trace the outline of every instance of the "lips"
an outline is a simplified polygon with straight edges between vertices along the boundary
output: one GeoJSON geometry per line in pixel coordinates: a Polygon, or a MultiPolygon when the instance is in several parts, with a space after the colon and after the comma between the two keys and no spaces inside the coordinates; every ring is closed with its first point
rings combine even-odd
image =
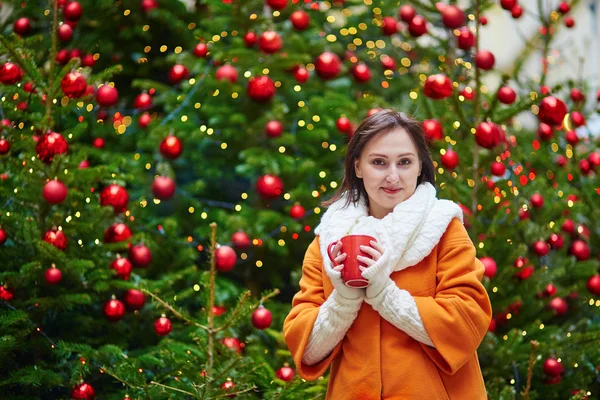
{"type": "Polygon", "coordinates": [[[393,189],[383,188],[384,192],[385,192],[389,194],[393,194],[397,193],[402,189],[393,189]]]}

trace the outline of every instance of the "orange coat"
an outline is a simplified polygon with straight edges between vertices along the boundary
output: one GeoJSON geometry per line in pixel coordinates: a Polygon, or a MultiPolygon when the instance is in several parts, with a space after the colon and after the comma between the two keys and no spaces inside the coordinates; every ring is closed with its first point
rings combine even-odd
{"type": "Polygon", "coordinates": [[[399,288],[407,290],[414,296],[423,324],[436,348],[431,347],[417,341],[385,320],[367,303],[363,302],[356,318],[343,339],[325,359],[312,366],[302,364],[302,357],[319,310],[334,288],[323,267],[318,235],[308,248],[303,263],[300,290],[293,299],[292,309],[284,322],[284,337],[293,357],[299,375],[306,380],[318,379],[331,366],[330,377],[326,400],[410,400],[415,399],[472,400],[487,399],[486,392],[476,351],[490,324],[492,311],[488,295],[480,281],[484,270],[483,264],[476,258],[475,248],[461,222],[454,218],[439,242],[429,255],[416,265],[393,273],[391,277],[399,288]]]}

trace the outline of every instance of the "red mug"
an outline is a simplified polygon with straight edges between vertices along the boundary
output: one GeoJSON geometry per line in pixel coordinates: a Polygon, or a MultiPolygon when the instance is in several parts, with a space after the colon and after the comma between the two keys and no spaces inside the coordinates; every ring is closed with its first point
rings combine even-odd
{"type": "MultiPolygon", "coordinates": [[[[368,286],[368,280],[362,277],[359,266],[367,267],[366,263],[360,262],[356,257],[360,255],[371,258],[371,256],[360,249],[361,245],[372,247],[370,243],[372,241],[376,241],[376,239],[367,235],[348,235],[341,238],[342,246],[341,253],[346,253],[347,257],[344,261],[344,267],[341,272],[343,281],[347,286],[357,288],[363,288],[368,286]]],[[[329,258],[335,267],[337,265],[334,260],[335,256],[332,254],[332,250],[338,241],[334,241],[328,245],[327,249],[329,258]]]]}

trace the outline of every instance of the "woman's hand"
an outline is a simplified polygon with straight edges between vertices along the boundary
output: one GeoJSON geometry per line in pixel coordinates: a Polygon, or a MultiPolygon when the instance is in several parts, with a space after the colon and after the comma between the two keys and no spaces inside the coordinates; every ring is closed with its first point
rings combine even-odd
{"type": "MultiPolygon", "coordinates": [[[[373,265],[378,259],[382,257],[382,256],[385,251],[383,247],[379,243],[375,241],[369,241],[372,247],[361,245],[360,250],[372,256],[372,258],[366,257],[360,255],[356,258],[360,261],[369,266],[373,265]]],[[[361,272],[362,270],[366,267],[361,267],[361,272]]]]}
{"type": "Polygon", "coordinates": [[[342,246],[342,242],[338,241],[331,251],[335,255],[334,260],[335,265],[332,266],[334,273],[333,277],[330,273],[329,276],[336,291],[343,297],[350,299],[354,299],[363,298],[365,294],[365,288],[355,288],[346,286],[341,276],[344,266],[342,263],[347,257],[347,253],[341,253],[342,246]]]}
{"type": "MultiPolygon", "coordinates": [[[[372,247],[366,246],[360,246],[360,250],[372,256],[372,258],[362,256],[358,256],[358,260],[367,265],[367,267],[359,266],[361,273],[363,273],[376,263],[383,255],[385,251],[382,245],[381,245],[375,241],[371,241],[370,243],[372,247]]],[[[389,275],[387,270],[385,271],[380,271],[370,278],[363,276],[364,278],[368,279],[369,283],[366,289],[366,294],[367,298],[371,298],[377,296],[390,281],[389,275]]],[[[370,276],[374,274],[366,274],[370,276]]]]}
{"type": "Polygon", "coordinates": [[[347,258],[347,254],[345,253],[341,253],[342,243],[341,241],[338,241],[334,247],[333,246],[332,253],[335,255],[334,260],[335,264],[336,264],[333,268],[334,271],[341,272],[343,268],[343,266],[342,262],[347,258]]]}

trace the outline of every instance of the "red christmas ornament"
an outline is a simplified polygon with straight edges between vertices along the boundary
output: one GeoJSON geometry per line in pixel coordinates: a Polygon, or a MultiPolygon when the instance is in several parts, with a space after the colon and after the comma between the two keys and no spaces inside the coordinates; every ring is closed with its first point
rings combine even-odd
{"type": "Polygon", "coordinates": [[[504,175],[506,171],[506,166],[501,162],[493,162],[490,169],[492,174],[499,177],[505,176],[504,175]]]}
{"type": "Polygon", "coordinates": [[[81,74],[77,72],[70,72],[64,76],[61,82],[61,89],[65,95],[71,98],[78,98],[82,96],[86,93],[87,89],[87,83],[85,77],[81,74]]]}
{"type": "Polygon", "coordinates": [[[542,207],[544,203],[544,199],[543,196],[537,193],[531,196],[530,201],[533,207],[537,208],[541,208],[542,207]]]}
{"type": "Polygon", "coordinates": [[[57,32],[58,39],[64,42],[70,41],[72,38],[73,34],[73,30],[72,26],[68,23],[63,23],[58,27],[57,32]]]}
{"type": "Polygon", "coordinates": [[[251,47],[255,45],[258,40],[258,36],[253,32],[248,32],[244,37],[244,41],[246,46],[249,47],[251,47]]]}
{"type": "Polygon", "coordinates": [[[555,315],[561,317],[559,316],[564,316],[568,310],[568,306],[566,301],[563,299],[559,297],[555,297],[550,301],[549,305],[548,305],[550,309],[552,309],[555,315]]]}
{"type": "Polygon", "coordinates": [[[568,16],[564,18],[564,24],[567,28],[571,28],[575,25],[575,21],[573,17],[569,16],[568,16]]]}
{"type": "Polygon", "coordinates": [[[122,223],[114,223],[105,231],[104,236],[104,241],[107,243],[112,243],[124,241],[130,238],[132,234],[130,228],[126,225],[122,223]]]}
{"type": "Polygon", "coordinates": [[[144,307],[145,301],[145,295],[141,291],[134,289],[130,289],[125,292],[123,296],[123,300],[127,307],[131,310],[139,310],[144,307]]]}
{"type": "Polygon", "coordinates": [[[3,138],[0,138],[0,155],[4,155],[9,153],[8,152],[10,151],[10,142],[7,140],[3,138]]]}
{"type": "Polygon", "coordinates": [[[345,117],[340,117],[336,122],[336,126],[338,130],[342,133],[348,133],[350,132],[352,128],[351,123],[349,119],[345,117]]]}
{"type": "MultiPolygon", "coordinates": [[[[229,381],[225,381],[221,386],[221,389],[225,391],[229,391],[234,389],[236,386],[234,382],[227,380],[229,381]]],[[[235,397],[235,394],[231,394],[226,397],[235,397]]]]}
{"type": "Polygon", "coordinates": [[[300,205],[296,204],[297,205],[292,206],[290,210],[290,216],[295,219],[297,220],[302,219],[305,215],[305,208],[300,205]]]}
{"type": "Polygon", "coordinates": [[[500,141],[501,134],[500,129],[496,124],[489,122],[482,122],[477,126],[475,136],[475,140],[478,145],[482,147],[490,149],[496,146],[500,141]]]}
{"type": "Polygon", "coordinates": [[[61,250],[65,251],[68,241],[66,235],[60,230],[56,228],[52,228],[52,229],[47,231],[42,238],[43,240],[61,250]]]}
{"type": "Polygon", "coordinates": [[[13,25],[13,30],[16,34],[23,35],[27,35],[31,30],[31,23],[29,19],[24,17],[16,20],[13,25]]]}
{"type": "Polygon", "coordinates": [[[294,76],[297,82],[300,83],[304,83],[308,80],[310,76],[309,72],[306,68],[302,67],[300,67],[295,71],[294,76]]]}
{"type": "Polygon", "coordinates": [[[523,12],[523,10],[521,6],[517,4],[511,10],[511,14],[514,19],[518,19],[522,16],[523,12]]]}
{"type": "Polygon", "coordinates": [[[96,90],[96,94],[95,98],[98,105],[105,107],[109,107],[116,104],[118,100],[118,93],[117,89],[108,85],[103,85],[96,90]]]}
{"type": "Polygon", "coordinates": [[[0,83],[7,85],[12,85],[22,80],[23,74],[22,70],[15,64],[11,62],[6,62],[0,66],[0,83]]]}
{"type": "Polygon", "coordinates": [[[231,239],[231,241],[234,247],[238,249],[244,249],[250,246],[250,239],[246,233],[242,231],[236,231],[238,232],[233,233],[231,239]]]}
{"type": "Polygon", "coordinates": [[[517,5],[517,0],[500,0],[500,4],[502,8],[508,11],[511,11],[514,6],[517,5]]]}
{"type": "Polygon", "coordinates": [[[8,237],[6,231],[0,228],[0,245],[3,245],[6,241],[8,237]]]}
{"type": "Polygon", "coordinates": [[[263,32],[259,39],[259,47],[262,51],[266,53],[271,54],[275,53],[281,49],[283,45],[283,42],[280,35],[276,32],[270,30],[263,32]]]}
{"type": "Polygon", "coordinates": [[[325,52],[319,55],[315,63],[315,69],[318,76],[326,80],[332,79],[336,77],[340,73],[341,69],[341,61],[337,55],[333,53],[329,52],[325,52]]]}
{"type": "Polygon", "coordinates": [[[152,186],[152,191],[155,197],[161,200],[168,200],[174,195],[176,188],[175,182],[171,178],[164,176],[159,176],[154,179],[152,186]]]}
{"type": "Polygon", "coordinates": [[[154,9],[158,8],[158,4],[156,0],[142,0],[141,3],[141,7],[143,12],[147,13],[154,9]]]}
{"type": "Polygon", "coordinates": [[[562,366],[561,362],[557,360],[554,358],[549,358],[544,361],[543,369],[545,374],[551,376],[557,376],[561,375],[564,371],[564,369],[562,366]]]}
{"type": "Polygon", "coordinates": [[[265,133],[270,137],[280,137],[283,131],[283,125],[280,121],[274,120],[270,120],[266,125],[265,129],[265,133]]]}
{"type": "Polygon", "coordinates": [[[93,400],[95,397],[95,390],[90,384],[83,382],[73,388],[71,394],[71,399],[93,400]]]}
{"type": "Polygon", "coordinates": [[[83,13],[83,9],[79,2],[73,1],[71,1],[64,6],[63,11],[63,15],[65,19],[69,20],[76,21],[80,19],[83,13]]]}
{"type": "Polygon", "coordinates": [[[266,0],[267,5],[273,9],[274,10],[280,10],[284,9],[287,5],[288,0],[266,0]]]}
{"type": "Polygon", "coordinates": [[[286,382],[290,381],[294,378],[295,374],[295,373],[294,369],[286,366],[285,366],[283,367],[282,367],[276,371],[276,377],[286,382]]]}
{"type": "Polygon", "coordinates": [[[100,202],[102,206],[112,206],[115,213],[119,213],[125,211],[127,208],[129,198],[127,190],[123,187],[116,184],[110,184],[101,191],[100,198],[100,202]]]}
{"type": "Polygon", "coordinates": [[[110,268],[115,270],[118,277],[125,280],[129,280],[130,274],[133,267],[130,261],[126,258],[117,258],[110,264],[110,268]]]}
{"type": "Polygon", "coordinates": [[[569,12],[570,10],[570,5],[566,2],[561,2],[559,5],[558,9],[560,13],[565,14],[569,12]]]}
{"type": "Polygon", "coordinates": [[[362,63],[358,63],[360,64],[355,65],[351,70],[354,77],[357,82],[362,83],[367,82],[371,77],[371,73],[369,68],[366,64],[362,63]]]}
{"type": "Polygon", "coordinates": [[[268,76],[259,76],[250,78],[247,89],[248,96],[255,101],[260,102],[268,102],[275,95],[276,91],[274,83],[268,76]]]}
{"type": "Polygon", "coordinates": [[[105,142],[103,138],[95,138],[93,142],[93,145],[94,147],[99,149],[104,148],[105,142]]]}
{"type": "Polygon", "coordinates": [[[575,232],[575,225],[574,221],[570,220],[571,219],[566,219],[563,224],[561,228],[562,231],[573,235],[575,232]]]}
{"type": "Polygon", "coordinates": [[[497,271],[497,265],[494,259],[490,257],[482,257],[480,260],[483,264],[485,268],[484,275],[490,278],[494,277],[497,271]]]}
{"type": "Polygon", "coordinates": [[[272,313],[267,309],[261,305],[253,312],[252,317],[252,323],[254,327],[258,329],[263,330],[271,326],[272,320],[272,313]]]}
{"type": "Polygon", "coordinates": [[[140,110],[145,109],[146,109],[152,106],[152,97],[147,93],[142,93],[138,95],[137,95],[135,99],[134,100],[133,107],[140,110]]]}
{"type": "Polygon", "coordinates": [[[212,307],[212,311],[215,316],[219,316],[223,314],[227,311],[225,306],[218,306],[216,305],[212,307]]]}
{"type": "Polygon", "coordinates": [[[233,83],[237,82],[238,76],[238,72],[236,68],[228,64],[225,64],[217,69],[215,76],[217,80],[228,80],[233,83]]]}
{"type": "Polygon", "coordinates": [[[204,43],[201,42],[201,43],[196,44],[194,48],[194,54],[196,57],[203,58],[207,56],[208,52],[208,46],[204,43]]]}
{"type": "Polygon", "coordinates": [[[48,269],[47,269],[44,275],[45,280],[48,284],[53,285],[58,284],[62,279],[62,273],[59,268],[52,267],[48,269]]]}
{"type": "Polygon", "coordinates": [[[484,70],[488,70],[492,69],[495,63],[495,58],[493,54],[489,51],[485,50],[481,50],[476,54],[475,59],[475,63],[477,67],[484,70]]]}
{"type": "Polygon", "coordinates": [[[495,333],[497,328],[497,323],[495,318],[492,318],[489,325],[488,330],[490,332],[495,333]]]}
{"type": "Polygon", "coordinates": [[[135,267],[139,267],[144,268],[148,266],[152,260],[152,256],[151,252],[148,247],[143,244],[138,244],[133,246],[129,249],[129,253],[128,257],[135,267]]]}
{"type": "Polygon", "coordinates": [[[169,135],[161,141],[160,146],[160,151],[163,156],[170,159],[174,159],[178,158],[181,154],[182,150],[182,144],[179,138],[173,135],[169,135]]]}
{"type": "Polygon", "coordinates": [[[172,329],[172,325],[171,321],[167,318],[163,316],[162,316],[155,321],[154,325],[154,329],[157,335],[161,336],[165,336],[169,334],[170,333],[172,329]]]}
{"type": "Polygon", "coordinates": [[[188,77],[189,75],[189,70],[184,66],[180,64],[177,64],[173,66],[169,72],[169,81],[173,84],[177,84],[188,77]]]}
{"type": "Polygon", "coordinates": [[[572,242],[569,250],[569,254],[575,256],[578,261],[582,261],[586,260],[590,258],[590,249],[587,243],[581,240],[577,239],[572,242]]]}
{"type": "Polygon", "coordinates": [[[585,125],[586,123],[584,116],[579,112],[578,111],[574,111],[569,115],[571,115],[571,119],[575,127],[579,127],[585,125]]]}
{"type": "Polygon", "coordinates": [[[550,249],[549,244],[542,240],[539,240],[534,243],[532,247],[535,253],[539,256],[543,256],[547,255],[550,249]]]}
{"type": "Polygon", "coordinates": [[[514,275],[521,280],[525,280],[527,279],[533,274],[534,270],[533,266],[529,266],[522,268],[519,272],[514,275]]]}
{"type": "Polygon", "coordinates": [[[46,201],[51,204],[58,204],[62,202],[66,199],[68,191],[67,187],[61,182],[57,180],[51,180],[46,183],[43,189],[43,196],[46,201]]]}
{"type": "Polygon", "coordinates": [[[466,51],[471,49],[475,43],[475,37],[469,28],[465,27],[460,27],[457,37],[457,46],[461,49],[466,51]]]}
{"type": "Polygon", "coordinates": [[[457,167],[459,163],[459,158],[458,153],[457,153],[451,149],[447,149],[444,154],[440,157],[441,164],[448,169],[452,170],[453,169],[457,167]]]}
{"type": "Polygon", "coordinates": [[[579,166],[580,170],[583,175],[587,175],[592,171],[591,166],[588,160],[584,159],[579,161],[579,166]]]}
{"type": "Polygon", "coordinates": [[[239,339],[231,337],[227,337],[222,339],[222,343],[227,347],[233,350],[235,350],[236,353],[240,354],[242,353],[245,346],[243,343],[241,343],[239,339]]]}
{"type": "Polygon", "coordinates": [[[552,126],[561,125],[564,118],[567,113],[567,108],[564,102],[557,98],[552,96],[548,96],[543,99],[540,104],[539,108],[538,117],[540,121],[552,126]]]}
{"type": "Polygon", "coordinates": [[[442,21],[445,26],[450,29],[458,28],[464,25],[465,21],[465,17],[464,13],[461,9],[454,5],[447,5],[441,12],[442,17],[442,21]]]}
{"type": "Polygon", "coordinates": [[[587,287],[590,292],[591,293],[597,296],[600,295],[600,275],[596,274],[589,279],[587,283],[587,287]]]}
{"type": "Polygon", "coordinates": [[[63,136],[59,133],[53,132],[49,132],[44,135],[38,139],[37,145],[35,146],[35,150],[37,154],[39,159],[46,163],[51,163],[54,156],[58,154],[65,154],[69,148],[67,142],[63,136]]]}
{"type": "Polygon", "coordinates": [[[104,310],[105,317],[110,321],[115,322],[123,318],[125,313],[125,305],[120,300],[112,299],[105,303],[104,310]]]}
{"type": "Polygon", "coordinates": [[[585,96],[583,92],[576,88],[572,88],[570,94],[571,99],[575,102],[581,102],[585,101],[585,96]]]}
{"type": "Polygon", "coordinates": [[[382,64],[384,70],[390,70],[394,71],[397,67],[395,60],[391,57],[385,54],[381,56],[381,66],[382,64]]]}
{"type": "Polygon", "coordinates": [[[308,28],[308,27],[310,23],[310,18],[308,14],[304,11],[302,10],[297,10],[292,13],[289,18],[292,24],[296,30],[302,31],[308,28]]]}
{"type": "Polygon", "coordinates": [[[541,122],[537,131],[537,135],[540,139],[541,140],[546,141],[550,140],[553,136],[554,132],[553,128],[549,125],[542,122],[542,124],[541,122]]]}
{"type": "Polygon", "coordinates": [[[57,52],[56,60],[59,64],[64,65],[70,60],[69,50],[65,49],[62,49],[57,52]]]}
{"type": "Polygon", "coordinates": [[[142,128],[146,128],[152,120],[152,119],[151,115],[147,112],[141,114],[138,122],[140,127],[142,128]]]}
{"type": "Polygon", "coordinates": [[[10,301],[14,298],[14,294],[15,295],[13,290],[5,287],[6,286],[0,285],[0,300],[9,301],[10,301]]]}
{"type": "Polygon", "coordinates": [[[389,36],[394,34],[398,32],[398,22],[395,18],[391,17],[387,16],[389,17],[383,17],[382,22],[382,30],[383,34],[389,36]]]}
{"type": "Polygon", "coordinates": [[[548,240],[548,242],[553,249],[561,249],[564,245],[564,240],[562,236],[558,234],[554,233],[552,234],[551,234],[548,240]]]}
{"type": "Polygon", "coordinates": [[[235,252],[231,247],[223,245],[219,247],[216,251],[215,255],[216,261],[216,267],[219,271],[224,272],[231,271],[229,270],[233,269],[237,261],[237,256],[235,252]]]}
{"type": "Polygon", "coordinates": [[[256,188],[259,194],[265,199],[271,199],[275,198],[279,196],[283,193],[283,183],[279,177],[272,175],[267,174],[262,176],[258,178],[256,184],[256,188]]]}
{"type": "Polygon", "coordinates": [[[428,77],[425,83],[424,88],[424,95],[430,98],[435,99],[442,99],[450,96],[453,92],[453,88],[451,80],[446,76],[442,74],[436,74],[428,77]]]}
{"type": "Polygon", "coordinates": [[[554,296],[557,292],[557,288],[551,283],[547,285],[546,286],[544,290],[544,295],[549,297],[554,296]]]}
{"type": "Polygon", "coordinates": [[[416,11],[412,6],[408,5],[402,5],[399,9],[398,15],[401,20],[409,24],[416,15],[416,11]]]}
{"type": "Polygon", "coordinates": [[[497,97],[500,102],[506,104],[513,104],[516,99],[516,93],[512,88],[507,86],[503,86],[498,90],[497,97]]]}
{"type": "Polygon", "coordinates": [[[566,131],[565,138],[569,144],[573,145],[572,146],[576,145],[579,141],[579,139],[576,131],[572,130],[567,132],[566,131]]]}
{"type": "Polygon", "coordinates": [[[588,160],[592,166],[594,168],[600,166],[600,153],[598,152],[593,152],[588,155],[588,160]]]}
{"type": "Polygon", "coordinates": [[[409,33],[414,37],[420,37],[428,32],[426,19],[420,15],[415,15],[409,23],[409,33]]]}

